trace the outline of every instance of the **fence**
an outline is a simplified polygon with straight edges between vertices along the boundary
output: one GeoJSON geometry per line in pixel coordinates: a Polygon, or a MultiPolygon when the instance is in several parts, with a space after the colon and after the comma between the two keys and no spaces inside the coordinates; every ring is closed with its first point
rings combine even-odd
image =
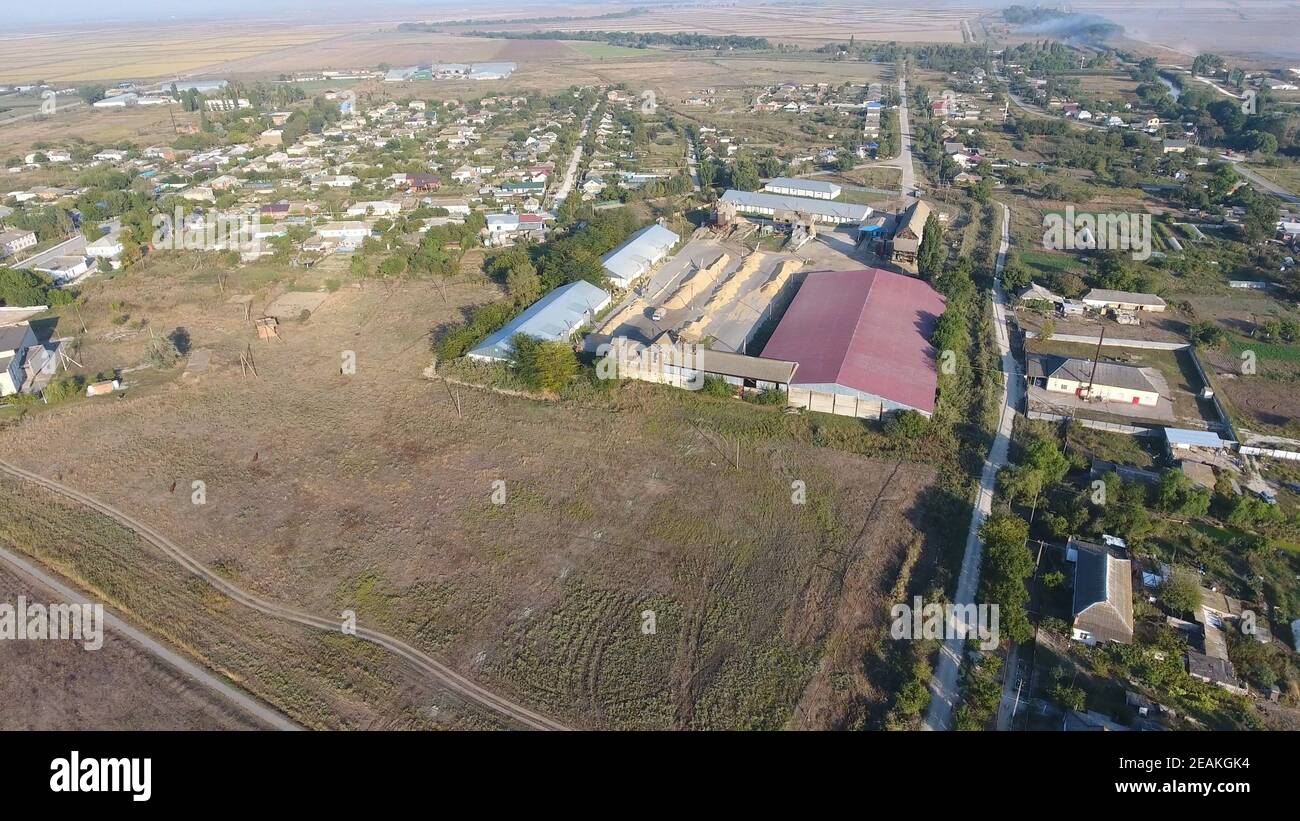
{"type": "Polygon", "coordinates": [[[1074,422],[1084,427],[1127,435],[1144,436],[1156,435],[1161,429],[1092,420],[1069,416],[1030,410],[1027,414],[1027,418],[1058,422],[1074,422]]]}
{"type": "Polygon", "coordinates": [[[1239,447],[1239,452],[1244,455],[1257,456],[1262,456],[1291,461],[1300,461],[1300,452],[1277,450],[1243,445],[1239,447]]]}

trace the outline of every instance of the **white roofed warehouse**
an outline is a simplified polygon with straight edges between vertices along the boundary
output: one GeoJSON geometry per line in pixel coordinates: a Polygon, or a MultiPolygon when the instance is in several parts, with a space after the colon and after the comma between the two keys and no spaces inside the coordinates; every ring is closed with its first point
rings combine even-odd
{"type": "Polygon", "coordinates": [[[824,181],[782,177],[769,179],[764,186],[764,190],[772,193],[826,200],[836,200],[840,195],[842,190],[840,185],[824,181]]]}
{"type": "Polygon", "coordinates": [[[617,248],[605,256],[602,261],[606,274],[612,283],[618,287],[625,288],[637,279],[648,274],[655,265],[666,257],[680,239],[676,233],[658,224],[654,224],[639,231],[617,248]]]}
{"type": "Polygon", "coordinates": [[[872,213],[871,206],[771,193],[742,191],[730,189],[723,194],[719,201],[732,205],[737,213],[768,217],[778,222],[791,222],[801,213],[809,214],[817,222],[833,224],[860,223],[872,213]]]}
{"type": "Polygon", "coordinates": [[[567,342],[574,332],[593,319],[610,301],[610,295],[602,289],[582,279],[559,287],[544,296],[465,355],[472,358],[488,361],[508,361],[512,353],[511,338],[519,332],[538,340],[567,342]]]}

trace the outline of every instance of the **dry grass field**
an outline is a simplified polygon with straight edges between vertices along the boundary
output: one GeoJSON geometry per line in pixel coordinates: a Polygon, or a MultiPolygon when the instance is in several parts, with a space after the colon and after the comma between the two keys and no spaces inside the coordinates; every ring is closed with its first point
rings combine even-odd
{"type": "MultiPolygon", "coordinates": [[[[115,280],[91,280],[82,312],[89,328],[77,359],[92,373],[141,361],[147,332],[121,339],[109,316],[122,311],[162,334],[183,326],[193,348],[212,351],[212,368],[190,377],[148,370],[126,373],[127,395],[43,408],[0,433],[6,458],[75,486],[150,522],[224,574],[261,595],[323,614],[355,610],[361,623],[398,635],[517,700],[580,726],[643,728],[841,726],[886,697],[862,671],[861,660],[884,630],[887,606],[930,539],[922,511],[935,477],[931,467],[866,458],[812,444],[863,429],[855,420],[828,421],[636,383],[616,387],[604,400],[543,402],[460,388],[460,415],[447,385],[423,379],[429,332],[496,294],[495,286],[467,282],[447,287],[447,305],[431,283],[340,289],[308,321],[284,323],[282,343],[255,342],[231,293],[251,293],[258,313],[279,289],[268,270],[235,271],[220,294],[212,268],[157,260],[115,280]],[[241,377],[236,355],[252,343],[260,377],[241,377]],[[791,481],[807,482],[807,504],[791,504],[791,481]],[[357,374],[340,375],[342,352],[356,352],[357,374]],[[191,504],[192,481],[206,482],[207,504],[191,504]],[[507,503],[497,507],[490,498],[495,480],[505,481],[507,503]],[[656,633],[641,632],[646,610],[656,613],[656,633]],[[728,461],[739,439],[740,468],[728,461]]],[[[123,607],[305,724],[322,726],[482,726],[486,717],[444,698],[437,722],[421,707],[437,697],[399,675],[382,653],[349,640],[264,625],[160,560],[118,529],[0,482],[0,537],[111,594],[123,607]]],[[[75,319],[64,316],[58,333],[76,333],[75,319]]]]}
{"type": "MultiPolygon", "coordinates": [[[[85,106],[80,106],[41,120],[29,120],[0,126],[0,161],[23,156],[39,143],[67,144],[74,139],[91,144],[114,145],[125,141],[142,147],[155,144],[171,144],[176,138],[173,122],[198,124],[198,114],[182,112],[179,106],[136,107],[119,110],[93,110],[85,106]]],[[[26,175],[6,175],[6,190],[12,190],[20,185],[32,185],[37,183],[26,175]]]]}
{"type": "MultiPolygon", "coordinates": [[[[812,48],[846,39],[910,42],[962,42],[961,21],[978,15],[974,9],[893,10],[888,14],[863,14],[859,6],[835,2],[818,5],[706,6],[657,10],[632,17],[600,21],[576,20],[556,23],[449,26],[446,32],[399,32],[396,21],[279,20],[173,24],[95,28],[93,48],[64,48],[74,31],[0,34],[0,82],[75,82],[165,78],[170,76],[273,77],[283,72],[329,68],[372,68],[380,64],[399,65],[429,62],[518,61],[522,73],[538,72],[544,79],[558,64],[603,64],[619,57],[639,59],[599,44],[474,38],[460,35],[473,30],[578,30],[595,28],[621,31],[750,35],[812,48]]],[[[547,16],[590,15],[594,7],[562,6],[548,9],[547,16]]],[[[535,7],[490,12],[507,20],[539,15],[535,7]]],[[[442,14],[445,19],[465,19],[464,9],[442,14]]],[[[581,71],[567,82],[582,82],[581,71]]]]}
{"type": "MultiPolygon", "coordinates": [[[[22,704],[22,709],[0,711],[0,730],[40,730],[107,729],[152,730],[261,729],[262,725],[205,688],[195,684],[131,642],[105,630],[103,646],[95,651],[85,650],[79,641],[0,641],[0,698],[8,705],[22,704]]],[[[60,600],[50,590],[0,565],[0,601],[14,604],[21,595],[30,603],[48,603],[60,600]]]]}
{"type": "Polygon", "coordinates": [[[39,79],[55,82],[88,81],[158,77],[195,72],[256,55],[272,54],[350,34],[354,29],[346,25],[320,26],[300,20],[292,25],[226,22],[218,26],[206,24],[131,26],[97,29],[93,43],[87,42],[81,47],[70,47],[70,33],[46,34],[9,33],[0,38],[0,81],[29,82],[39,79]]]}

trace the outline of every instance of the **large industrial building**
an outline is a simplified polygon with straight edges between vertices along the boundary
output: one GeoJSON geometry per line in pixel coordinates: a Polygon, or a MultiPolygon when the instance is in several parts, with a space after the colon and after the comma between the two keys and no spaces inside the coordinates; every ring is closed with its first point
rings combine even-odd
{"type": "Polygon", "coordinates": [[[656,264],[667,256],[680,239],[676,233],[658,224],[654,224],[639,231],[617,248],[605,256],[602,262],[608,278],[616,286],[626,288],[635,280],[649,273],[656,264]]]}
{"type": "Polygon", "coordinates": [[[762,353],[763,358],[799,363],[789,387],[789,401],[792,406],[836,414],[878,419],[898,410],[911,409],[929,417],[936,407],[937,371],[934,352],[929,340],[938,318],[946,309],[945,299],[923,280],[878,269],[809,274],[762,353]]]}
{"type": "Polygon", "coordinates": [[[559,287],[544,296],[498,331],[489,336],[478,346],[466,354],[470,357],[487,361],[508,361],[513,351],[510,341],[515,334],[522,333],[539,340],[567,342],[574,332],[593,319],[610,301],[610,295],[602,289],[582,279],[559,287]]]}
{"type": "Polygon", "coordinates": [[[763,192],[752,192],[728,189],[719,200],[734,208],[737,213],[767,217],[779,222],[791,222],[796,220],[799,214],[808,214],[818,222],[833,224],[860,223],[872,214],[872,209],[866,205],[763,192]]]}
{"type": "Polygon", "coordinates": [[[826,181],[781,177],[769,179],[764,186],[764,190],[775,194],[795,196],[826,200],[836,200],[842,192],[841,186],[826,181]]]}

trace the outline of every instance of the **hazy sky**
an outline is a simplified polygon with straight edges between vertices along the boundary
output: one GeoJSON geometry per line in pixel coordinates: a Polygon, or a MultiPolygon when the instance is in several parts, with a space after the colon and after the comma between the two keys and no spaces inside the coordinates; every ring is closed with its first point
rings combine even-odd
{"type": "MultiPolygon", "coordinates": [[[[388,17],[418,19],[423,11],[430,16],[443,16],[454,13],[458,17],[472,17],[493,6],[554,8],[554,3],[526,0],[386,0],[374,4],[363,0],[56,0],[50,3],[23,3],[16,0],[2,0],[5,19],[29,29],[92,22],[125,22],[181,20],[198,18],[219,19],[301,16],[308,19],[318,19],[322,17],[373,20],[388,17]]],[[[595,4],[601,0],[578,0],[595,4]]]]}

